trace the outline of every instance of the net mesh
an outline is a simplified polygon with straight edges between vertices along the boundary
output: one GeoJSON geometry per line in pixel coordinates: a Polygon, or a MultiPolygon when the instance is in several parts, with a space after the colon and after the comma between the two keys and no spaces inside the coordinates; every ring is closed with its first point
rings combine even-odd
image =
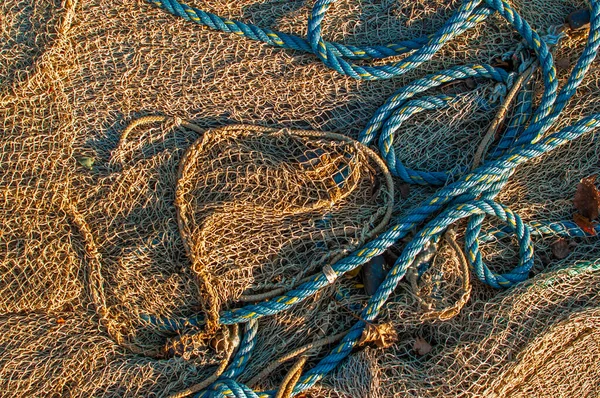
{"type": "Polygon", "coordinates": [[[0,28],[0,86],[5,87],[12,83],[26,80],[29,73],[34,69],[36,62],[44,52],[44,48],[50,45],[56,38],[61,26],[60,20],[61,12],[61,5],[59,1],[45,0],[38,2],[20,1],[3,2],[0,6],[0,15],[2,15],[2,24],[0,28]]]}
{"type": "Polygon", "coordinates": [[[448,322],[425,323],[416,316],[417,302],[408,294],[398,295],[387,307],[383,319],[391,320],[400,332],[399,342],[390,350],[361,353],[340,368],[332,378],[335,389],[351,395],[355,385],[368,392],[360,396],[391,397],[389,386],[393,384],[393,393],[411,396],[442,396],[447,395],[478,396],[568,396],[576,391],[586,396],[597,396],[599,369],[597,365],[600,321],[598,309],[598,263],[570,272],[561,270],[544,273],[518,287],[491,300],[471,300],[459,315],[448,322]],[[420,355],[416,343],[417,338],[425,339],[432,351],[420,355]]]}
{"type": "MultiPolygon", "coordinates": [[[[170,336],[139,321],[141,312],[178,317],[207,310],[198,275],[199,266],[211,275],[211,284],[227,284],[229,291],[218,290],[217,307],[228,308],[239,298],[287,286],[318,270],[336,254],[321,249],[345,250],[364,238],[383,216],[377,212],[386,197],[371,190],[373,173],[361,151],[344,142],[305,138],[281,131],[248,134],[246,148],[231,137],[247,134],[243,130],[205,136],[203,145],[196,132],[171,121],[138,127],[122,142],[121,136],[129,121],[148,114],[178,116],[204,128],[239,123],[340,132],[354,139],[376,109],[396,88],[426,74],[461,63],[490,62],[515,47],[520,38],[497,16],[458,37],[421,68],[391,81],[360,82],[336,74],[310,55],[280,50],[187,23],[141,2],[8,0],[1,5],[0,110],[0,195],[2,199],[0,245],[0,375],[1,396],[164,396],[206,379],[224,354],[205,340],[195,345],[193,355],[166,355],[164,349],[170,336]],[[313,181],[301,166],[322,153],[331,155],[328,172],[344,164],[357,174],[352,185],[339,186],[334,173],[313,181]],[[215,182],[226,169],[238,171],[226,191],[231,198],[206,196],[210,169],[215,182]],[[189,204],[189,247],[198,257],[188,255],[178,222],[178,198],[189,204]],[[196,160],[190,163],[189,184],[177,190],[182,160],[190,147],[201,144],[196,160]],[[267,199],[271,206],[243,211],[236,206],[242,196],[251,204],[267,199]],[[101,265],[103,304],[92,282],[96,263],[101,265]],[[153,354],[144,356],[114,342],[116,336],[153,354]],[[265,251],[249,256],[235,256],[235,267],[228,263],[228,253],[247,253],[255,247],[265,251]],[[251,168],[260,162],[255,190],[248,190],[251,168]],[[269,180],[285,173],[290,185],[277,189],[269,180]],[[319,202],[316,198],[326,199],[322,207],[296,213],[291,210],[319,202]],[[286,166],[276,167],[284,153],[293,155],[286,166]],[[297,229],[283,229],[283,219],[292,220],[297,229]],[[98,318],[98,303],[105,305],[104,322],[98,318]],[[330,207],[332,193],[341,199],[330,207]],[[98,253],[90,252],[90,235],[98,253]],[[309,224],[316,214],[320,224],[309,224]]],[[[365,397],[475,395],[598,396],[598,271],[590,270],[573,275],[551,269],[599,256],[596,240],[575,239],[569,257],[558,261],[551,252],[552,237],[536,238],[535,279],[507,292],[497,292],[473,280],[469,301],[457,316],[445,322],[424,319],[425,309],[408,280],[399,287],[380,322],[391,322],[400,336],[390,349],[369,348],[352,355],[342,367],[311,392],[314,396],[365,397]],[[426,356],[415,355],[415,339],[422,338],[433,348],[426,356]]],[[[477,87],[443,112],[421,113],[407,123],[394,143],[398,155],[408,167],[435,171],[468,165],[495,111],[487,82],[476,82],[477,87]],[[489,108],[477,106],[478,98],[488,102],[489,108]]],[[[573,196],[579,179],[598,172],[599,140],[592,133],[519,168],[498,198],[527,220],[555,221],[571,218],[573,196]]],[[[249,381],[278,356],[321,337],[347,330],[368,298],[358,277],[344,278],[290,311],[260,320],[256,351],[241,381],[249,381]]],[[[323,28],[327,39],[355,43],[384,43],[433,32],[449,17],[460,1],[340,1],[332,5],[323,28]]],[[[247,1],[205,1],[194,5],[218,14],[302,35],[312,2],[247,1]]],[[[449,307],[459,298],[463,276],[457,256],[443,241],[433,266],[422,282],[420,298],[431,296],[432,282],[440,281],[447,302],[435,303],[437,309],[449,307]]],[[[566,14],[587,4],[579,0],[511,1],[525,19],[541,32],[564,21],[566,14]]],[[[599,109],[600,67],[595,63],[555,127],[559,128],[599,109]]],[[[484,260],[497,272],[515,264],[516,249],[508,239],[483,246],[484,260]]],[[[432,187],[401,186],[394,193],[394,217],[400,216],[434,191],[432,187]]],[[[555,52],[562,83],[582,48],[582,38],[572,34],[555,52]]],[[[275,388],[289,367],[285,364],[257,386],[275,388]]],[[[314,350],[307,368],[327,350],[314,350]]],[[[439,90],[463,92],[460,86],[439,90]]]]}
{"type": "Polygon", "coordinates": [[[285,130],[275,131],[253,128],[232,127],[219,133],[209,132],[187,151],[181,167],[176,200],[180,225],[196,273],[201,276],[201,285],[215,294],[215,317],[223,303],[234,303],[242,294],[287,287],[340,258],[363,243],[389,221],[393,191],[380,176],[384,174],[356,142],[332,141],[336,137],[307,132],[297,136],[285,130]]]}

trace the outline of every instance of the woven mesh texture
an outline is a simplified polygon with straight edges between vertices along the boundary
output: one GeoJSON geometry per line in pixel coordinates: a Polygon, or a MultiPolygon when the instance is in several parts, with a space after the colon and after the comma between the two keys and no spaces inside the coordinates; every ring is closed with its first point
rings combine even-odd
{"type": "MultiPolygon", "coordinates": [[[[164,349],[172,337],[141,322],[140,314],[183,316],[209,310],[198,271],[204,269],[218,288],[214,308],[230,308],[241,296],[288,286],[318,270],[333,257],[363,241],[384,215],[377,212],[386,201],[384,187],[374,191],[372,181],[382,177],[359,148],[338,140],[309,139],[287,132],[282,128],[333,131],[355,138],[373,113],[395,89],[425,74],[461,63],[492,62],[520,42],[515,32],[496,16],[458,37],[419,69],[391,81],[356,81],[331,71],[311,55],[277,49],[189,24],[141,1],[63,1],[6,0],[0,6],[0,342],[0,396],[166,396],[209,377],[224,353],[201,338],[190,355],[166,357],[164,349]],[[171,121],[138,127],[122,142],[121,135],[130,121],[147,114],[177,116],[204,128],[240,123],[277,127],[278,133],[249,134],[242,143],[243,130],[203,136],[171,121]],[[196,144],[198,157],[190,164],[188,182],[178,191],[182,161],[196,144]],[[178,211],[187,203],[189,238],[181,234],[178,211]],[[323,177],[313,180],[314,161],[327,153],[323,177]],[[342,164],[350,170],[349,186],[333,179],[342,164]],[[226,196],[209,196],[218,180],[226,196]],[[149,351],[147,355],[131,352],[131,347],[149,351]],[[229,182],[224,170],[237,171],[229,182]]],[[[470,299],[458,316],[444,322],[423,319],[426,311],[408,280],[400,285],[380,321],[392,323],[400,337],[388,350],[371,348],[356,353],[309,394],[334,397],[453,396],[598,396],[599,275],[596,269],[569,275],[553,269],[600,256],[596,239],[574,239],[569,257],[558,261],[551,252],[552,237],[536,238],[535,279],[507,292],[499,292],[472,280],[470,299]],[[424,338],[433,350],[422,357],[414,353],[415,339],[424,338]]],[[[436,171],[469,164],[495,110],[489,83],[475,82],[477,87],[443,112],[424,112],[407,122],[393,144],[401,160],[410,168],[436,171]]],[[[498,198],[527,220],[554,221],[571,218],[573,196],[580,179],[599,172],[600,141],[591,133],[518,169],[498,198]]],[[[318,338],[347,330],[368,298],[357,277],[343,279],[288,312],[260,320],[256,351],[241,381],[249,381],[277,357],[318,338]]],[[[372,1],[342,0],[332,6],[323,25],[325,38],[350,43],[386,43],[433,32],[444,23],[461,1],[372,1]]],[[[313,1],[210,1],[190,3],[214,13],[301,35],[313,1]]],[[[418,293],[427,299],[438,282],[445,301],[433,303],[439,310],[458,300],[464,278],[456,253],[443,244],[418,293]]],[[[586,4],[578,0],[511,1],[525,19],[541,32],[564,21],[566,14],[586,4]]],[[[600,67],[595,62],[555,129],[600,110],[600,67]]],[[[496,272],[513,268],[518,250],[509,239],[483,246],[484,259],[496,272]]],[[[396,185],[393,217],[399,217],[433,192],[433,188],[396,185]]],[[[573,34],[555,51],[562,83],[583,47],[583,39],[573,34]]],[[[264,388],[276,387],[289,367],[287,363],[258,385],[264,388]]],[[[471,86],[440,87],[441,92],[467,92],[471,86]]],[[[312,351],[308,367],[327,350],[312,351]]]]}
{"type": "Polygon", "coordinates": [[[457,317],[448,322],[422,322],[415,314],[416,302],[407,294],[399,295],[389,305],[383,319],[392,321],[400,333],[399,342],[390,350],[383,351],[368,350],[357,355],[340,368],[330,380],[334,390],[352,396],[355,388],[361,391],[360,396],[386,397],[392,393],[410,396],[541,396],[546,397],[571,395],[576,391],[584,396],[597,396],[600,370],[597,366],[600,322],[598,307],[598,263],[595,267],[579,272],[552,271],[542,274],[507,293],[501,294],[491,300],[471,300],[457,317]],[[420,356],[414,343],[419,337],[431,344],[431,352],[420,356]]]}
{"type": "Polygon", "coordinates": [[[242,294],[284,287],[313,273],[362,244],[381,223],[387,210],[391,205],[391,193],[379,176],[383,174],[356,143],[335,141],[330,137],[307,133],[297,136],[287,131],[236,130],[229,129],[222,132],[208,133],[188,150],[182,164],[176,200],[183,234],[196,272],[211,274],[204,282],[217,294],[219,303],[236,301],[242,294]]]}

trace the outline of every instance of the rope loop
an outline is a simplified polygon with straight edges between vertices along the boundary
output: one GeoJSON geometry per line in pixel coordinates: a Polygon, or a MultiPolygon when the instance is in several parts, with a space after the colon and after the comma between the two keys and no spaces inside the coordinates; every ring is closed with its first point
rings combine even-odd
{"type": "MultiPolygon", "coordinates": [[[[358,345],[366,323],[374,320],[409,268],[428,243],[436,241],[452,223],[464,218],[468,220],[465,241],[465,251],[469,264],[479,279],[495,288],[507,288],[526,279],[533,264],[532,234],[556,233],[577,236],[591,236],[569,223],[527,226],[514,211],[494,200],[519,165],[548,153],[556,148],[600,127],[600,114],[589,116],[570,126],[549,133],[596,57],[600,46],[600,0],[590,0],[590,31],[585,47],[566,84],[559,90],[551,48],[559,44],[562,33],[556,30],[542,37],[504,0],[465,0],[444,25],[432,35],[385,45],[355,46],[326,42],[322,36],[322,23],[328,10],[336,0],[317,0],[307,23],[307,37],[303,38],[223,18],[180,3],[176,0],[148,0],[154,4],[185,19],[211,28],[261,41],[274,46],[313,53],[327,66],[344,75],[363,80],[387,79],[402,75],[429,60],[450,40],[495,13],[507,21],[522,37],[521,48],[505,56],[518,58],[517,76],[490,65],[456,66],[414,81],[395,92],[375,113],[359,137],[359,142],[367,147],[377,138],[381,155],[394,175],[409,183],[442,186],[437,192],[394,222],[388,228],[358,249],[335,262],[327,269],[277,297],[219,313],[220,324],[254,323],[257,319],[290,309],[330,285],[332,277],[351,271],[378,255],[425,224],[408,244],[362,312],[360,318],[331,352],[301,376],[293,389],[292,396],[311,387],[337,366],[358,345]],[[449,170],[438,172],[411,170],[400,162],[394,150],[393,141],[403,122],[416,113],[445,107],[454,97],[437,95],[414,98],[431,88],[470,77],[491,79],[509,91],[520,80],[524,87],[518,94],[520,104],[498,144],[484,161],[472,170],[449,170]],[[514,233],[519,245],[519,261],[514,269],[505,273],[494,273],[482,260],[480,244],[489,240],[492,234],[481,234],[482,223],[486,216],[496,217],[507,225],[496,232],[498,237],[514,233]],[[543,89],[537,107],[533,107],[534,92],[522,74],[539,66],[543,89]],[[401,54],[408,54],[403,60],[378,66],[363,66],[354,60],[382,59],[401,54]]],[[[233,380],[242,372],[254,338],[243,341],[240,347],[241,357],[234,358],[232,368],[200,396],[254,398],[260,396],[248,387],[233,380]]],[[[202,316],[173,319],[144,315],[145,320],[163,330],[175,331],[205,322],[202,316]]],[[[261,397],[272,397],[276,392],[262,392],[261,397]]],[[[252,335],[255,326],[249,326],[247,334],[252,335]]]]}
{"type": "Polygon", "coordinates": [[[462,31],[461,27],[465,25],[481,2],[481,0],[471,0],[465,1],[452,17],[448,20],[444,26],[430,37],[428,42],[417,49],[409,56],[403,60],[380,66],[361,66],[347,60],[342,56],[335,53],[322,38],[322,22],[328,9],[337,0],[318,0],[313,7],[308,23],[307,36],[313,53],[317,55],[324,64],[342,74],[358,79],[372,80],[381,79],[387,79],[401,75],[417,67],[432,58],[445,44],[462,31]]]}

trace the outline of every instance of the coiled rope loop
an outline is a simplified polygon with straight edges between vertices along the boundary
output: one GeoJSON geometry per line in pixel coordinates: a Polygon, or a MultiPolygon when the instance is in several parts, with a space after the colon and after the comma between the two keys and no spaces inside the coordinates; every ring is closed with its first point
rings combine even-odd
{"type": "MultiPolygon", "coordinates": [[[[312,53],[314,52],[307,39],[301,37],[280,32],[235,20],[227,19],[181,3],[175,0],[146,0],[151,3],[166,10],[172,14],[209,28],[263,42],[276,47],[312,53]]],[[[432,40],[433,35],[383,45],[370,45],[364,46],[346,45],[341,43],[317,41],[323,42],[329,53],[336,57],[341,57],[354,60],[382,59],[408,53],[426,46],[432,40]]],[[[485,7],[478,7],[469,14],[456,29],[455,36],[477,25],[494,12],[490,9],[485,7]]],[[[326,10],[316,4],[313,8],[313,19],[318,21],[319,26],[326,10]]],[[[370,79],[377,79],[377,76],[370,79]]]]}
{"type": "MultiPolygon", "coordinates": [[[[359,342],[367,322],[373,321],[408,269],[428,242],[437,240],[447,227],[461,219],[468,219],[465,247],[466,257],[478,278],[496,288],[509,287],[526,279],[532,264],[533,249],[530,236],[533,232],[571,234],[575,236],[586,236],[584,232],[571,223],[558,223],[551,226],[537,225],[533,228],[524,224],[518,215],[494,199],[520,164],[545,154],[556,148],[600,127],[600,114],[589,116],[557,132],[547,134],[584,77],[596,55],[600,44],[600,1],[592,0],[590,30],[587,43],[565,86],[559,92],[554,63],[548,44],[505,0],[466,0],[439,31],[429,36],[386,45],[351,46],[323,41],[322,23],[328,9],[335,0],[317,0],[309,19],[306,39],[223,18],[180,3],[175,0],[150,0],[156,5],[175,15],[211,28],[262,41],[274,46],[314,53],[324,64],[345,75],[364,80],[387,79],[404,74],[430,59],[447,42],[495,12],[509,22],[523,38],[525,45],[535,53],[541,72],[544,88],[538,107],[532,112],[531,106],[521,107],[509,125],[509,133],[486,161],[477,168],[462,175],[463,171],[428,172],[411,170],[400,163],[393,149],[393,138],[404,120],[417,112],[445,107],[452,98],[444,96],[431,96],[414,99],[417,94],[449,82],[470,77],[485,78],[510,85],[513,76],[500,69],[487,65],[458,66],[427,76],[401,88],[380,107],[360,135],[360,142],[367,145],[378,138],[381,155],[397,176],[410,183],[443,185],[438,192],[395,222],[389,229],[346,257],[333,264],[330,271],[339,276],[357,267],[383,252],[422,224],[427,223],[406,246],[377,292],[372,296],[357,322],[333,350],[302,376],[294,388],[293,394],[297,394],[311,387],[339,364],[359,342]],[[484,264],[479,248],[480,242],[490,237],[480,236],[482,221],[486,215],[496,217],[507,225],[498,234],[513,233],[518,240],[520,257],[518,265],[509,273],[497,274],[484,264]],[[361,66],[351,61],[389,57],[410,52],[404,60],[380,66],[361,66]]],[[[273,315],[291,308],[330,284],[330,279],[323,273],[274,299],[222,312],[219,319],[222,324],[248,323],[247,335],[255,334],[255,321],[264,316],[273,315]]],[[[243,358],[236,356],[232,363],[239,365],[196,396],[271,397],[276,393],[271,391],[257,393],[234,380],[240,374],[254,342],[252,338],[244,340],[240,349],[243,358]]],[[[147,321],[167,331],[175,331],[204,322],[201,315],[179,319],[144,315],[147,321]]],[[[532,98],[531,94],[524,91],[521,98],[532,98]]]]}
{"type": "Polygon", "coordinates": [[[426,185],[444,185],[454,178],[456,174],[464,172],[464,170],[455,170],[432,172],[412,170],[404,166],[396,156],[393,144],[394,136],[404,122],[417,113],[427,110],[441,109],[448,106],[456,97],[442,95],[433,97],[429,96],[411,100],[415,96],[431,88],[450,82],[473,77],[490,79],[497,82],[510,85],[513,76],[502,69],[497,68],[487,65],[471,65],[469,66],[458,66],[426,77],[401,88],[378,109],[365,128],[360,134],[359,139],[363,144],[368,145],[379,135],[379,145],[380,151],[391,173],[408,183],[426,185]]]}
{"type": "Polygon", "coordinates": [[[442,28],[432,35],[428,42],[417,49],[404,60],[381,66],[360,66],[350,61],[345,60],[343,56],[336,54],[328,48],[321,35],[322,22],[328,9],[336,0],[318,0],[314,6],[308,21],[308,38],[312,51],[322,60],[324,64],[341,73],[357,79],[364,79],[369,80],[390,78],[401,75],[417,67],[424,62],[429,61],[441,47],[459,33],[461,27],[473,13],[476,8],[482,0],[470,0],[463,3],[459,9],[447,22],[442,28]]]}

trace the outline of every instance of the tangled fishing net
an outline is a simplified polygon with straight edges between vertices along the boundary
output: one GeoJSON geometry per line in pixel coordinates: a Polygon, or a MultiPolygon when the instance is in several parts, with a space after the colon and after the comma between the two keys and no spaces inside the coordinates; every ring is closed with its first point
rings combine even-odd
{"type": "MultiPolygon", "coordinates": [[[[410,183],[380,160],[381,150],[360,143],[360,133],[389,95],[420,77],[462,64],[495,63],[509,69],[521,38],[503,18],[493,15],[445,44],[429,61],[392,80],[356,80],[328,68],[313,54],[276,48],[195,25],[144,2],[9,0],[0,5],[0,218],[0,396],[170,396],[210,379],[218,371],[258,391],[276,390],[298,370],[312,370],[358,320],[374,293],[368,293],[367,267],[341,276],[331,271],[334,264],[373,239],[439,189],[430,185],[410,183]],[[254,329],[230,322],[246,304],[275,303],[281,296],[318,277],[335,280],[289,309],[257,319],[251,359],[242,363],[239,349],[254,329]],[[158,320],[183,320],[176,328],[163,326],[158,320]],[[222,369],[223,363],[241,364],[239,369],[222,369]]],[[[598,396],[600,381],[600,250],[595,237],[567,238],[568,255],[556,256],[556,235],[535,236],[530,279],[507,290],[492,289],[466,270],[468,253],[462,253],[467,227],[459,222],[454,233],[432,244],[400,282],[347,359],[302,395],[315,397],[470,396],[598,396]]],[[[451,99],[443,108],[418,113],[403,123],[389,144],[405,168],[442,173],[469,170],[502,102],[504,81],[474,78],[435,87],[426,94],[451,99]]],[[[589,133],[517,167],[495,200],[508,206],[528,224],[571,220],[577,183],[600,170],[598,133],[589,133]]],[[[356,45],[397,42],[435,32],[457,11],[462,1],[343,1],[333,3],[322,26],[326,40],[356,45]]],[[[303,37],[314,2],[206,1],[189,4],[216,14],[303,37]]],[[[548,134],[600,111],[600,69],[596,60],[548,134]]],[[[569,12],[590,6],[585,0],[511,1],[520,15],[542,34],[563,23],[569,12]]],[[[509,272],[520,256],[512,238],[490,234],[480,250],[484,261],[495,273],[509,272]]],[[[553,49],[559,85],[564,85],[584,48],[588,30],[569,32],[553,49]]],[[[383,254],[386,273],[418,232],[417,227],[383,254]]],[[[534,107],[541,102],[544,75],[536,68],[528,85],[534,107]]],[[[519,96],[509,114],[513,120],[527,100],[519,96]]],[[[503,227],[486,218],[481,229],[486,233],[503,227]]],[[[363,62],[381,66],[389,59],[363,62]]]]}

